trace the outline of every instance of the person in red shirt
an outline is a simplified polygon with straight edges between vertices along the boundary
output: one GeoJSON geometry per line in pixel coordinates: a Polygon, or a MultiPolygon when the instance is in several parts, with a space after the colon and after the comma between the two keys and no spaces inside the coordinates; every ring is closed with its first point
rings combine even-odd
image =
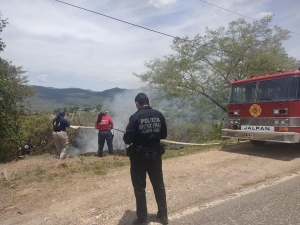
{"type": "Polygon", "coordinates": [[[113,154],[113,146],[112,142],[113,140],[113,136],[111,132],[111,130],[113,127],[113,123],[112,119],[108,116],[107,115],[107,111],[103,110],[101,110],[96,121],[95,122],[95,129],[97,129],[99,130],[98,137],[98,157],[102,157],[103,153],[103,149],[105,141],[106,140],[108,148],[108,152],[110,156],[111,155],[113,154]]]}

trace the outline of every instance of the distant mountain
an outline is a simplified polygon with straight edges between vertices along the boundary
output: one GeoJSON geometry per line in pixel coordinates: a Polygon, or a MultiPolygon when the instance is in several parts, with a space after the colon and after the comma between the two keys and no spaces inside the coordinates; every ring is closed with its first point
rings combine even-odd
{"type": "Polygon", "coordinates": [[[68,107],[77,106],[83,108],[89,107],[93,107],[105,100],[112,98],[117,94],[120,94],[129,90],[127,89],[115,88],[106,90],[101,92],[95,92],[90,90],[86,90],[78,88],[71,88],[61,89],[49,87],[37,86],[31,86],[36,90],[36,94],[32,97],[28,99],[31,106],[31,111],[51,111],[58,108],[64,107],[68,107]]]}

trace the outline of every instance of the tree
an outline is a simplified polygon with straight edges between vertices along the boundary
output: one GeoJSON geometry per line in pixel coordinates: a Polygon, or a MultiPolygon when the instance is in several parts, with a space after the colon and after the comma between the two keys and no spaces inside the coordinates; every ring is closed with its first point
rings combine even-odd
{"type": "Polygon", "coordinates": [[[34,92],[32,88],[27,85],[27,77],[22,75],[24,72],[21,67],[17,67],[12,65],[8,62],[0,58],[0,109],[1,107],[0,116],[0,150],[1,154],[7,154],[3,149],[11,149],[10,146],[12,145],[16,146],[19,139],[19,134],[22,114],[23,115],[27,114],[26,113],[25,101],[26,97],[32,96],[34,92]]]}
{"type": "MultiPolygon", "coordinates": [[[[0,59],[0,125],[0,161],[4,160],[11,156],[17,148],[18,143],[20,140],[20,128],[21,120],[22,116],[26,114],[25,105],[26,104],[25,99],[28,97],[33,95],[34,93],[33,89],[27,85],[27,77],[22,75],[26,72],[22,68],[13,65],[9,62],[1,58],[0,59]]],[[[0,33],[8,22],[5,20],[1,20],[1,14],[0,17],[0,33]]],[[[0,44],[0,50],[2,51],[5,46],[2,41],[0,44]]]]}
{"type": "Polygon", "coordinates": [[[194,106],[199,106],[203,104],[211,103],[226,112],[226,106],[231,80],[235,78],[240,79],[245,78],[252,74],[262,73],[268,71],[273,71],[279,68],[293,68],[299,63],[294,57],[289,57],[285,50],[282,46],[282,42],[288,39],[290,32],[279,27],[270,25],[274,16],[266,16],[260,20],[249,23],[242,19],[236,21],[230,22],[228,28],[221,27],[215,30],[206,29],[204,36],[197,35],[191,39],[188,37],[174,39],[172,47],[174,54],[168,55],[160,59],[154,59],[145,63],[148,71],[141,74],[134,74],[143,81],[155,87],[159,90],[158,94],[170,98],[175,98],[188,99],[194,101],[194,106]]]}
{"type": "Polygon", "coordinates": [[[102,109],[103,105],[102,104],[98,104],[98,106],[97,104],[95,108],[98,110],[96,111],[100,111],[102,109]]]}
{"type": "MultiPolygon", "coordinates": [[[[8,24],[7,19],[1,19],[1,11],[0,14],[0,32],[1,34],[3,30],[6,26],[8,24]]],[[[0,51],[3,51],[6,45],[4,43],[4,41],[3,43],[1,37],[0,39],[0,51]]]]}

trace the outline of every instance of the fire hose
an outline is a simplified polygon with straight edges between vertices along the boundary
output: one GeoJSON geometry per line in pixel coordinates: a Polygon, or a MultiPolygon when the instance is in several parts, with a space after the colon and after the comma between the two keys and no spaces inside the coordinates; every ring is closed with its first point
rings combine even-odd
{"type": "MultiPolygon", "coordinates": [[[[202,146],[217,145],[222,143],[209,143],[205,144],[195,143],[191,143],[179,142],[163,139],[162,139],[159,141],[167,143],[183,145],[198,146],[202,146]]],[[[83,128],[84,129],[95,129],[95,127],[79,126],[70,126],[70,128],[75,129],[83,128]]],[[[116,129],[117,128],[112,128],[112,129],[120,132],[125,133],[125,131],[124,130],[116,129]]]]}

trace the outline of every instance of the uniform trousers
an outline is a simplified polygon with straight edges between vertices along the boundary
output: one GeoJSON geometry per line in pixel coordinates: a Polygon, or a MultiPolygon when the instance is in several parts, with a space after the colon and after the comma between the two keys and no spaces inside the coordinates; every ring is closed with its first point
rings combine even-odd
{"type": "Polygon", "coordinates": [[[60,158],[60,159],[64,159],[66,156],[68,145],[69,144],[67,132],[65,131],[62,131],[58,132],[54,132],[52,133],[53,139],[54,144],[58,155],[60,158]]]}
{"type": "Polygon", "coordinates": [[[157,215],[162,216],[167,216],[167,212],[166,195],[164,183],[163,179],[162,166],[162,162],[161,155],[157,152],[149,152],[145,153],[136,153],[130,156],[131,166],[130,170],[131,174],[131,178],[133,186],[136,199],[136,211],[139,221],[147,221],[147,208],[145,188],[146,188],[146,174],[148,174],[150,180],[153,188],[158,209],[157,215]]]}
{"type": "Polygon", "coordinates": [[[100,130],[98,134],[98,156],[102,157],[103,151],[105,140],[106,140],[108,148],[108,150],[109,154],[113,154],[113,143],[112,145],[113,140],[113,136],[110,130],[100,130]]]}

